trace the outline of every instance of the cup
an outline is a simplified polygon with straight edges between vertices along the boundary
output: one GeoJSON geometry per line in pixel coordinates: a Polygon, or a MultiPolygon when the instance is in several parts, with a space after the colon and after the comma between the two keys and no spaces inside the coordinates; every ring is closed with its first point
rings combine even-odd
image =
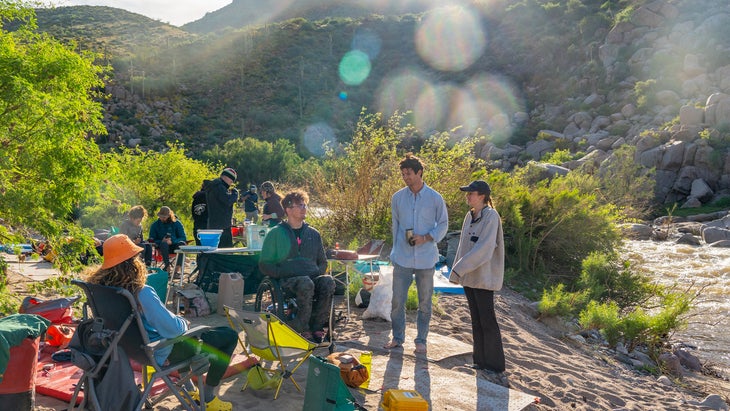
{"type": "Polygon", "coordinates": [[[415,244],[414,234],[413,229],[406,229],[405,232],[406,238],[409,245],[414,246],[415,244]]]}

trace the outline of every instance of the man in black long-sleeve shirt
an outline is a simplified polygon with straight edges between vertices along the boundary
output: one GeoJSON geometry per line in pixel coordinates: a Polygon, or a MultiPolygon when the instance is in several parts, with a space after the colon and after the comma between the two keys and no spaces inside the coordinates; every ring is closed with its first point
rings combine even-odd
{"type": "Polygon", "coordinates": [[[239,194],[238,190],[232,186],[237,178],[237,174],[235,170],[231,168],[225,168],[222,172],[220,178],[214,180],[207,184],[205,188],[208,216],[207,229],[223,229],[218,248],[229,248],[233,246],[232,235],[231,231],[233,211],[233,205],[237,202],[239,194]]]}

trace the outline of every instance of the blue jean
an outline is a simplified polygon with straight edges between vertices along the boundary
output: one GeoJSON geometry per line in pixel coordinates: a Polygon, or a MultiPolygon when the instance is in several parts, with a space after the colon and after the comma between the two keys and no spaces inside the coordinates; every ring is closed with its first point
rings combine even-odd
{"type": "Polygon", "coordinates": [[[422,269],[408,268],[393,264],[393,292],[391,314],[393,340],[401,344],[405,341],[405,327],[406,315],[405,304],[408,294],[408,290],[415,274],[416,287],[418,297],[417,326],[417,336],[414,343],[419,343],[426,344],[429,329],[432,310],[432,297],[434,285],[433,280],[434,268],[422,269]]]}

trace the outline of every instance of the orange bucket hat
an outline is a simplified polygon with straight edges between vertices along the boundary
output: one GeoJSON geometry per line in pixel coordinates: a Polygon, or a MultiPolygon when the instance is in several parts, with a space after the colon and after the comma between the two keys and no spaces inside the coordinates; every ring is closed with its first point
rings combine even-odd
{"type": "Polygon", "coordinates": [[[143,249],[132,242],[126,234],[118,234],[108,238],[103,245],[103,263],[101,267],[103,269],[107,269],[115,266],[139,254],[143,249]]]}

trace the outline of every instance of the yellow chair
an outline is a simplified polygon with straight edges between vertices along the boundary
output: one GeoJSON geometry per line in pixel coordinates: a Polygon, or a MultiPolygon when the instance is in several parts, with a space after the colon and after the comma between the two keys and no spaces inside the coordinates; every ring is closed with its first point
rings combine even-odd
{"type": "MultiPolygon", "coordinates": [[[[278,318],[273,313],[245,311],[224,306],[228,320],[232,328],[236,330],[244,330],[246,342],[241,341],[242,346],[248,356],[255,356],[259,359],[278,363],[276,368],[262,368],[267,372],[274,374],[274,379],[278,381],[275,392],[274,399],[278,397],[284,379],[290,379],[300,393],[301,388],[294,378],[293,374],[312,354],[320,345],[306,339],[278,318]]],[[[248,378],[241,390],[245,390],[249,383],[248,378]]]]}

